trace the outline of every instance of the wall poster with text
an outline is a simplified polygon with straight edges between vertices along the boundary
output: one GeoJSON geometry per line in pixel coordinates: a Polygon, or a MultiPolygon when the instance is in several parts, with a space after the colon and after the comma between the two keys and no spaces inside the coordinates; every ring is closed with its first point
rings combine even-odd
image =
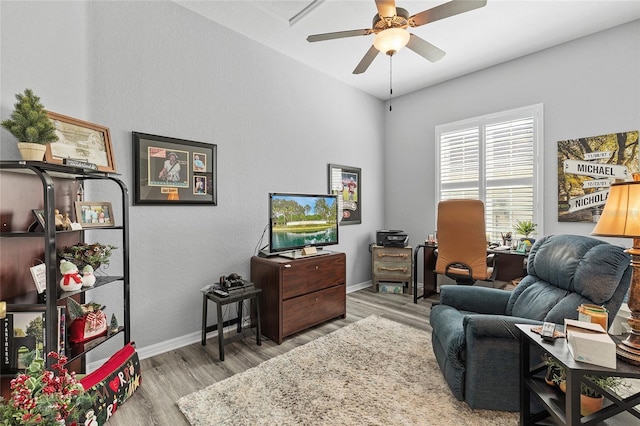
{"type": "Polygon", "coordinates": [[[608,197],[610,185],[618,181],[628,181],[632,179],[632,174],[640,171],[638,156],[638,130],[625,132],[567,140],[558,141],[558,222],[597,222],[608,197]]]}

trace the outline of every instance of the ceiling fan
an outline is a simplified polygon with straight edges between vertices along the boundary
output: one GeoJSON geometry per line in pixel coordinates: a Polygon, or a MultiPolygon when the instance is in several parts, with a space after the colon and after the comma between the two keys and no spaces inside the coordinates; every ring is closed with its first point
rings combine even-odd
{"type": "Polygon", "coordinates": [[[376,34],[373,44],[354,70],[352,74],[360,74],[366,71],[380,51],[391,56],[405,46],[432,62],[436,62],[444,56],[445,52],[421,38],[407,31],[407,27],[418,27],[442,19],[479,8],[486,5],[487,0],[454,0],[410,16],[408,11],[395,5],[395,0],[375,0],[378,12],[373,18],[373,28],[343,31],[312,35],[307,37],[307,41],[313,42],[357,36],[376,34]]]}

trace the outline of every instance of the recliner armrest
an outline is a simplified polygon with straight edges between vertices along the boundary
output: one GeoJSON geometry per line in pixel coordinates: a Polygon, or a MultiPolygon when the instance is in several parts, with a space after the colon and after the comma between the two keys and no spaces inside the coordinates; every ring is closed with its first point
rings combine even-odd
{"type": "Polygon", "coordinates": [[[519,317],[514,317],[502,315],[466,315],[463,321],[463,326],[468,339],[471,335],[475,338],[481,337],[506,338],[519,339],[520,330],[515,327],[515,324],[524,324],[539,325],[543,322],[535,320],[519,317]]]}
{"type": "Polygon", "coordinates": [[[440,303],[453,307],[459,310],[487,314],[504,315],[511,293],[510,291],[485,287],[469,286],[459,286],[451,285],[449,286],[442,286],[440,292],[440,303]]]}

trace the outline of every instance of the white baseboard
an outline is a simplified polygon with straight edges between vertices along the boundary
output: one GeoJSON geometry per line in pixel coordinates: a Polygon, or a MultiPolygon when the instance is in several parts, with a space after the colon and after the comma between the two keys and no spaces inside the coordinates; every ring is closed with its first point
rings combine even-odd
{"type": "MultiPolygon", "coordinates": [[[[188,334],[151,345],[143,347],[136,346],[136,350],[138,354],[139,359],[145,359],[186,346],[196,343],[201,342],[201,331],[199,330],[188,334]]],[[[371,287],[372,283],[370,280],[362,283],[347,286],[346,293],[350,293],[365,288],[371,287]]],[[[87,372],[92,372],[98,368],[108,360],[106,359],[102,359],[87,364],[87,372]]],[[[207,333],[207,339],[217,337],[217,330],[207,333]]],[[[234,325],[230,327],[237,327],[234,325]]]]}
{"type": "Polygon", "coordinates": [[[346,291],[347,294],[366,288],[368,288],[372,286],[372,282],[371,280],[360,283],[349,285],[347,286],[346,291]]]}

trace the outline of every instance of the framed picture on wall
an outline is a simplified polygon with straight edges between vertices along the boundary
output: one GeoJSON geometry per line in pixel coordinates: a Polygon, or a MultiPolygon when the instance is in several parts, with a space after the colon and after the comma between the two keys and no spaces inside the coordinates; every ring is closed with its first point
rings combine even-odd
{"type": "Polygon", "coordinates": [[[134,155],[134,205],[217,205],[217,145],[200,142],[136,132],[132,132],[134,155]]]}
{"type": "Polygon", "coordinates": [[[328,164],[329,193],[338,196],[340,225],[360,224],[362,215],[361,192],[361,169],[359,168],[339,165],[335,164],[328,164]]]}

